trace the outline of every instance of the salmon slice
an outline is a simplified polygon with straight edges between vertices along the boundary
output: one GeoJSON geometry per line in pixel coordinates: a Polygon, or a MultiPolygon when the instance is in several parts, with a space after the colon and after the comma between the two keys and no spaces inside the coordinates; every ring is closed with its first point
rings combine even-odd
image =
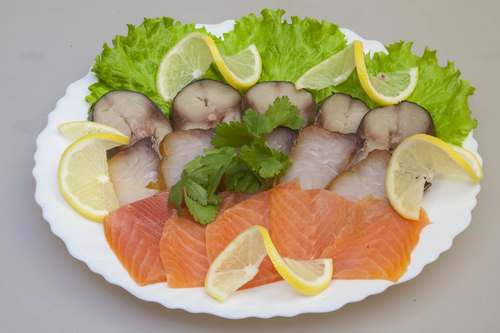
{"type": "MultiPolygon", "coordinates": [[[[214,222],[208,225],[206,229],[207,251],[209,261],[213,262],[215,259],[235,237],[245,230],[254,225],[260,225],[268,228],[269,212],[269,192],[261,192],[222,212],[214,222]]],[[[259,269],[259,273],[242,288],[250,288],[280,280],[280,276],[275,270],[270,260],[266,256],[259,269]]]]}
{"type": "Polygon", "coordinates": [[[107,241],[113,251],[132,278],[141,286],[158,282],[166,281],[166,275],[160,257],[160,250],[159,245],[165,222],[172,214],[174,210],[167,207],[168,192],[163,192],[153,196],[121,207],[106,217],[104,221],[104,230],[107,241]]]}
{"type": "MultiPolygon", "coordinates": [[[[208,262],[206,247],[205,227],[195,222],[190,216],[180,217],[175,214],[166,222],[160,244],[161,259],[167,275],[169,287],[178,288],[199,287],[204,285],[205,276],[209,266],[208,262]]],[[[249,194],[226,192],[220,194],[223,200],[220,209],[220,214],[227,209],[249,198],[249,194]]]]}
{"type": "MultiPolygon", "coordinates": [[[[270,193],[276,189],[280,188],[294,190],[299,190],[300,186],[298,181],[291,182],[282,184],[271,190],[252,195],[237,193],[231,193],[224,197],[224,201],[221,207],[221,212],[215,221],[207,226],[206,232],[207,250],[208,258],[211,263],[235,237],[248,228],[254,225],[261,225],[265,227],[269,227],[270,193]]],[[[259,268],[259,273],[250,281],[241,288],[243,289],[255,287],[280,280],[281,278],[274,268],[269,258],[266,257],[259,268]]]]}
{"type": "Polygon", "coordinates": [[[174,214],[165,224],[160,243],[160,256],[167,275],[168,286],[174,288],[183,288],[200,287],[204,286],[205,275],[209,268],[209,264],[206,251],[205,236],[205,227],[198,223],[187,217],[180,217],[174,214]]]}
{"type": "Polygon", "coordinates": [[[396,282],[405,273],[411,258],[411,253],[418,242],[421,230],[429,223],[427,216],[423,210],[419,221],[406,220],[397,214],[386,200],[376,199],[364,199],[356,204],[350,219],[336,229],[340,229],[331,245],[322,252],[321,257],[331,257],[334,262],[334,278],[343,279],[384,279],[396,282]]]}
{"type": "Polygon", "coordinates": [[[350,218],[354,204],[333,192],[324,190],[302,190],[279,187],[272,190],[270,199],[271,205],[269,230],[274,243],[281,255],[287,257],[295,259],[306,260],[320,257],[324,249],[332,243],[343,224],[350,218]]]}
{"type": "Polygon", "coordinates": [[[228,209],[245,200],[250,198],[252,196],[251,194],[225,191],[218,195],[222,198],[222,202],[219,209],[219,214],[220,214],[227,209],[228,209]]]}

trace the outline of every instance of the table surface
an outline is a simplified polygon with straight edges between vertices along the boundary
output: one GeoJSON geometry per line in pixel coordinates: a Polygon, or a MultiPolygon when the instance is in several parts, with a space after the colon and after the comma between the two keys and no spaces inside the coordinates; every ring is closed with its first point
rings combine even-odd
{"type": "Polygon", "coordinates": [[[0,282],[0,331],[5,332],[157,332],[220,332],[221,327],[230,332],[372,332],[500,332],[499,276],[500,226],[498,205],[500,178],[493,170],[500,170],[495,124],[500,122],[497,104],[500,53],[499,30],[500,1],[375,1],[363,3],[359,1],[183,1],[38,1],[3,1],[0,5],[0,87],[4,128],[0,133],[2,139],[1,206],[3,228],[0,232],[0,255],[3,273],[0,282]],[[310,16],[328,20],[352,29],[366,38],[379,40],[385,43],[401,40],[413,40],[418,50],[426,46],[438,49],[441,60],[452,59],[477,90],[469,102],[480,125],[475,132],[485,164],[485,177],[471,226],[455,239],[454,246],[413,280],[331,314],[309,314],[290,319],[278,318],[267,320],[252,319],[229,321],[207,315],[194,315],[138,300],[120,288],[107,283],[69,255],[62,241],[52,235],[33,198],[35,184],[31,174],[36,137],[45,125],[47,116],[68,85],[85,74],[106,41],[116,34],[126,33],[126,23],[140,23],[143,17],[170,16],[188,22],[215,23],[260,10],[263,6],[285,8],[290,15],[310,16]]]}

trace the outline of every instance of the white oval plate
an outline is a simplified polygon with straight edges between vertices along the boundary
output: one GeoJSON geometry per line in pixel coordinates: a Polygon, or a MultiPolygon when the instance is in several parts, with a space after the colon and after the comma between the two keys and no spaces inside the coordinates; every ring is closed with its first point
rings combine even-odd
{"type": "MultiPolygon", "coordinates": [[[[156,284],[144,287],[138,286],[129,276],[108,246],[104,236],[102,225],[91,222],[79,215],[67,204],[59,193],[56,176],[57,167],[60,156],[69,143],[57,132],[57,125],[67,121],[87,119],[88,105],[85,101],[88,86],[97,80],[90,72],[84,77],[69,86],[64,97],[59,100],[55,109],[49,114],[47,127],[38,135],[33,174],[36,180],[36,188],[35,199],[42,209],[44,218],[50,225],[52,232],[64,241],[70,254],[77,259],[85,262],[92,271],[101,275],[109,282],[120,286],[140,299],[159,303],[168,308],[184,310],[195,313],[207,313],[231,319],[250,317],[267,318],[277,316],[293,316],[303,313],[328,312],[336,310],[348,303],[362,300],[368,296],[382,292],[395,283],[382,280],[335,280],[326,291],[316,297],[307,297],[296,294],[286,283],[280,282],[239,292],[224,303],[217,302],[207,296],[202,288],[182,289],[172,289],[163,284],[156,284]]],[[[471,213],[481,186],[444,180],[435,182],[426,195],[424,206],[432,223],[423,230],[419,243],[413,252],[411,262],[406,273],[397,283],[408,281],[418,275],[426,265],[436,260],[440,254],[450,248],[454,237],[465,229],[471,223],[471,213]]],[[[349,42],[355,39],[363,40],[368,52],[384,51],[383,45],[376,41],[364,40],[350,30],[342,29],[349,42]]],[[[231,30],[234,22],[227,21],[216,25],[206,25],[208,31],[218,35],[231,30]]],[[[463,145],[477,153],[477,144],[471,134],[463,145]]]]}

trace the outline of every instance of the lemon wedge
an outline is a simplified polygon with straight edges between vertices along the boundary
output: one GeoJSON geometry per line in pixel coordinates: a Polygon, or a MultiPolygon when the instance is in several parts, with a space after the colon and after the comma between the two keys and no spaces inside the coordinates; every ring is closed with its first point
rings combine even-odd
{"type": "Polygon", "coordinates": [[[252,44],[247,47],[236,54],[231,56],[222,56],[212,39],[208,46],[210,47],[214,61],[218,69],[228,83],[236,89],[247,89],[254,85],[259,80],[262,69],[261,57],[256,46],[252,44]]]}
{"type": "Polygon", "coordinates": [[[73,141],[90,134],[103,133],[109,133],[119,135],[123,135],[121,132],[114,128],[106,125],[91,121],[70,121],[61,124],[58,127],[59,132],[65,137],[70,140],[73,141]]]}
{"type": "Polygon", "coordinates": [[[266,255],[266,248],[258,227],[254,226],[249,228],[240,234],[235,238],[229,244],[217,257],[212,263],[207,273],[205,283],[205,290],[210,296],[219,301],[223,301],[231,295],[238,289],[246,283],[253,279],[258,272],[259,267],[266,255]]]}
{"type": "Polygon", "coordinates": [[[189,34],[176,44],[164,57],[160,64],[157,75],[157,88],[162,98],[167,101],[171,101],[179,91],[191,82],[202,77],[214,61],[218,69],[229,84],[238,89],[245,89],[255,84],[258,80],[261,74],[262,67],[260,55],[257,49],[253,44],[236,54],[231,56],[225,57],[220,53],[213,39],[204,33],[194,32],[189,34]]]}
{"type": "Polygon", "coordinates": [[[222,301],[226,299],[242,286],[254,278],[258,274],[259,267],[266,255],[268,255],[279,274],[298,292],[307,295],[316,295],[328,287],[331,281],[333,273],[332,259],[300,260],[295,260],[281,257],[274,245],[267,230],[261,226],[254,226],[249,228],[236,237],[219,255],[210,266],[205,282],[205,289],[208,294],[217,300],[222,301]]]}
{"type": "Polygon", "coordinates": [[[354,53],[354,49],[352,43],[342,50],[336,53],[322,62],[310,69],[305,73],[296,81],[295,85],[297,89],[302,89],[304,88],[318,90],[323,89],[330,86],[334,86],[339,84],[346,80],[351,74],[355,68],[354,53]]]}
{"type": "Polygon", "coordinates": [[[315,295],[320,293],[328,287],[331,282],[333,275],[333,263],[331,258],[325,258],[310,260],[297,260],[281,257],[272,241],[268,231],[264,227],[257,226],[263,239],[267,254],[270,258],[275,268],[283,279],[286,281],[298,292],[305,295],[315,295]]]}
{"type": "Polygon", "coordinates": [[[109,177],[106,154],[106,151],[120,145],[124,145],[129,143],[129,138],[121,134],[101,133],[87,135],[79,139],[68,147],[64,152],[60,160],[58,170],[58,182],[60,191],[67,202],[79,213],[83,216],[94,221],[102,222],[103,218],[119,206],[118,201],[112,184],[109,177]]]}
{"type": "Polygon", "coordinates": [[[482,176],[482,171],[478,172],[474,169],[481,165],[476,165],[453,148],[453,146],[435,137],[424,134],[417,134],[404,140],[395,150],[389,162],[386,174],[385,185],[388,198],[393,208],[403,217],[413,220],[418,220],[423,197],[425,183],[431,181],[436,177],[442,177],[479,182],[482,176]]]}
{"type": "Polygon", "coordinates": [[[416,87],[418,79],[418,68],[414,67],[407,70],[387,73],[378,73],[377,75],[373,76],[369,74],[365,63],[365,59],[363,49],[363,45],[361,41],[354,41],[353,44],[356,69],[362,88],[371,99],[378,104],[383,106],[396,104],[408,98],[413,92],[416,87]]]}
{"type": "Polygon", "coordinates": [[[483,174],[482,163],[480,159],[477,154],[465,148],[459,146],[453,145],[452,144],[453,149],[461,155],[471,166],[473,170],[476,174],[476,176],[479,180],[483,178],[483,174]]]}
{"type": "Polygon", "coordinates": [[[171,101],[181,89],[187,85],[192,81],[201,78],[209,68],[213,61],[210,49],[206,46],[210,39],[208,36],[201,33],[195,32],[189,34],[178,42],[164,57],[160,64],[157,75],[157,89],[162,98],[167,101],[171,101]]]}

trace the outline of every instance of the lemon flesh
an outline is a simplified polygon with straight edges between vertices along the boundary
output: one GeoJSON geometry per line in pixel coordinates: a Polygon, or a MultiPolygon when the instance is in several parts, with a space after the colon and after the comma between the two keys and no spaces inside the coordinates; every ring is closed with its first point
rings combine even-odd
{"type": "Polygon", "coordinates": [[[307,295],[316,295],[328,287],[333,275],[333,265],[331,259],[297,260],[286,258],[282,258],[273,244],[268,231],[263,226],[254,226],[249,228],[236,237],[219,255],[210,266],[205,283],[205,289],[208,294],[217,300],[222,301],[226,299],[242,286],[254,278],[258,271],[259,267],[266,255],[269,256],[274,266],[283,279],[289,283],[297,292],[307,295]]]}
{"type": "Polygon", "coordinates": [[[71,122],[66,122],[58,126],[58,130],[63,136],[72,141],[74,141],[83,137],[90,134],[103,133],[109,133],[119,135],[125,135],[121,133],[121,132],[114,128],[106,125],[91,121],[69,121],[71,122]]]}
{"type": "Polygon", "coordinates": [[[129,140],[127,136],[107,133],[89,134],[79,139],[68,147],[64,152],[59,162],[58,175],[58,183],[60,191],[67,202],[79,213],[83,216],[91,220],[98,222],[102,222],[103,218],[119,206],[118,200],[114,191],[113,185],[110,181],[107,162],[106,151],[117,146],[128,144],[129,140]]]}
{"type": "Polygon", "coordinates": [[[219,51],[214,41],[210,36],[197,32],[189,34],[176,44],[164,57],[159,67],[157,75],[157,88],[162,98],[171,102],[178,92],[192,81],[201,78],[209,68],[213,61],[226,81],[232,86],[237,89],[245,89],[250,87],[256,83],[260,77],[262,68],[260,55],[255,45],[250,45],[236,54],[231,56],[223,56],[219,51]]]}
{"type": "Polygon", "coordinates": [[[201,78],[209,68],[213,61],[210,49],[206,46],[210,39],[207,35],[197,32],[189,34],[176,44],[165,56],[160,64],[157,75],[157,89],[162,98],[167,101],[172,101],[178,92],[192,81],[201,78]]]}
{"type": "Polygon", "coordinates": [[[463,157],[472,168],[475,173],[478,180],[482,180],[483,176],[482,162],[479,156],[475,153],[465,148],[459,146],[453,145],[452,144],[453,149],[463,157]]]}
{"type": "Polygon", "coordinates": [[[235,55],[229,56],[224,56],[220,53],[212,39],[210,39],[209,45],[214,61],[217,66],[217,68],[227,82],[233,87],[240,90],[247,89],[254,85],[259,80],[262,69],[261,57],[256,46],[252,44],[235,55]]]}
{"type": "Polygon", "coordinates": [[[246,283],[253,279],[258,272],[261,263],[266,255],[266,249],[259,231],[257,227],[251,227],[237,236],[217,257],[211,265],[208,271],[205,282],[205,289],[208,294],[218,301],[223,301],[231,295],[238,289],[246,283]]]}
{"type": "Polygon", "coordinates": [[[366,67],[363,49],[363,45],[361,41],[354,41],[353,44],[356,69],[361,86],[368,96],[376,103],[384,106],[396,104],[408,98],[413,92],[416,87],[418,79],[418,68],[414,67],[404,71],[391,72],[387,73],[379,73],[373,76],[369,74],[366,67]]]}
{"type": "Polygon", "coordinates": [[[330,285],[333,275],[333,264],[332,259],[327,258],[308,260],[297,260],[281,257],[273,243],[267,229],[259,226],[259,230],[264,241],[267,253],[277,271],[284,280],[299,293],[306,295],[315,295],[320,293],[330,285]]]}
{"type": "Polygon", "coordinates": [[[345,81],[351,74],[355,68],[354,51],[352,43],[342,50],[336,53],[327,59],[310,69],[305,73],[296,81],[295,85],[297,89],[302,89],[304,88],[318,90],[337,85],[345,81]]]}
{"type": "Polygon", "coordinates": [[[450,178],[475,182],[480,182],[482,173],[476,172],[473,165],[449,144],[435,137],[424,134],[417,134],[404,140],[395,150],[389,162],[386,174],[385,185],[388,198],[393,208],[403,217],[413,220],[418,220],[422,203],[425,183],[430,182],[436,177],[450,178]]]}

